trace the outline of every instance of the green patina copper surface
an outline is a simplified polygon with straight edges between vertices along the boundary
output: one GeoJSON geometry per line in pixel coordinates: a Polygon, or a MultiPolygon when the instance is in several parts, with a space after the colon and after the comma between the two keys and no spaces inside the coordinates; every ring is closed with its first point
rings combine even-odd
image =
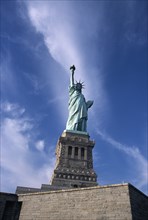
{"type": "Polygon", "coordinates": [[[66,126],[66,130],[82,131],[86,132],[87,130],[88,109],[89,108],[93,105],[93,101],[87,101],[87,103],[83,94],[82,95],[82,90],[83,84],[79,82],[75,83],[74,82],[74,74],[75,68],[74,64],[71,68],[70,66],[71,72],[70,84],[69,89],[69,115],[68,120],[66,126]]]}

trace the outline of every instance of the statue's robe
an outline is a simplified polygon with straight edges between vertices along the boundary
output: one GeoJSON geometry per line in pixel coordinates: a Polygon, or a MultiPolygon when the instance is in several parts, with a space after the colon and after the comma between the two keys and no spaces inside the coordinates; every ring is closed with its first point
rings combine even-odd
{"type": "Polygon", "coordinates": [[[75,130],[86,131],[87,112],[88,107],[86,102],[85,99],[84,95],[82,93],[75,89],[75,85],[71,86],[70,85],[69,92],[69,115],[66,127],[67,130],[75,130]]]}

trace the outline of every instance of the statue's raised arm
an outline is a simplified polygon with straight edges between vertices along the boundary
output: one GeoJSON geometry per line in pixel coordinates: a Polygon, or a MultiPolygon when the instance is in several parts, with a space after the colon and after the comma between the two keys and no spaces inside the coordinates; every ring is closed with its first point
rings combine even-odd
{"type": "Polygon", "coordinates": [[[69,111],[69,115],[66,126],[66,130],[75,131],[80,131],[85,132],[87,131],[87,127],[88,109],[89,108],[93,105],[93,101],[87,101],[87,103],[84,96],[82,93],[83,83],[79,82],[76,82],[75,84],[74,77],[74,73],[75,69],[76,69],[74,65],[70,67],[71,73],[70,81],[69,94],[69,108],[68,106],[69,111]]]}
{"type": "Polygon", "coordinates": [[[70,85],[71,87],[74,86],[74,73],[75,69],[76,69],[74,65],[70,67],[71,73],[70,81],[70,85]]]}

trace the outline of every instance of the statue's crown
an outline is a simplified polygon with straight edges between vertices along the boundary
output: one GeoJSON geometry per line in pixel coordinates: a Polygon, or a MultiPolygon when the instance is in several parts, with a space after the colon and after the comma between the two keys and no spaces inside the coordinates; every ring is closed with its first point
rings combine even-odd
{"type": "Polygon", "coordinates": [[[84,82],[78,81],[80,82],[76,81],[76,85],[80,85],[82,89],[83,88],[85,87],[84,82]]]}

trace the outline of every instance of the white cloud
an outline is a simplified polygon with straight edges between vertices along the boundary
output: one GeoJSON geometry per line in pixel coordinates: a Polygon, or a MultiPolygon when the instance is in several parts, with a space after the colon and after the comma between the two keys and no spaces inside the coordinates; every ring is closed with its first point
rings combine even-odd
{"type": "MultiPolygon", "coordinates": [[[[69,73],[68,73],[70,65],[75,64],[76,68],[76,75],[75,73],[76,80],[81,80],[85,82],[86,88],[83,92],[87,99],[91,99],[95,96],[95,103],[93,107],[94,113],[98,115],[99,119],[98,121],[101,122],[102,120],[102,115],[104,114],[107,103],[107,97],[104,90],[103,85],[103,78],[101,74],[101,68],[98,68],[98,59],[99,61],[99,66],[101,66],[101,56],[98,49],[100,45],[98,44],[92,50],[92,41],[98,36],[99,38],[103,25],[101,15],[102,17],[101,7],[98,8],[99,12],[89,7],[85,7],[85,11],[82,6],[80,6],[71,2],[56,2],[48,1],[38,2],[28,1],[26,3],[28,10],[28,14],[32,25],[36,28],[37,32],[39,32],[43,35],[45,44],[50,54],[54,59],[57,62],[65,69],[66,77],[69,77],[69,73]],[[97,63],[94,65],[90,60],[95,59],[97,55],[97,63]],[[85,14],[88,14],[89,18],[87,20],[85,14]],[[91,14],[93,12],[93,18],[92,18],[91,14]]],[[[68,95],[68,90],[65,90],[61,84],[65,76],[59,76],[58,73],[53,73],[54,75],[52,79],[52,89],[56,97],[60,96],[62,89],[63,93],[66,98],[68,95]],[[64,93],[67,91],[67,94],[64,93]]],[[[66,107],[65,103],[69,101],[65,99],[60,101],[59,102],[60,115],[62,111],[63,117],[65,119],[65,111],[66,107]]]]}
{"type": "Polygon", "coordinates": [[[67,19],[66,20],[67,15],[69,15],[68,11],[68,7],[63,7],[61,3],[56,4],[58,3],[53,4],[52,2],[41,2],[43,3],[38,2],[34,4],[33,2],[29,2],[28,5],[28,12],[32,23],[36,28],[36,30],[42,33],[44,37],[45,41],[45,43],[49,51],[53,58],[63,66],[67,70],[74,61],[76,66],[80,66],[81,61],[81,57],[74,45],[74,41],[72,33],[73,33],[73,29],[71,28],[69,23],[67,19]],[[58,15],[59,11],[62,16],[58,15]]]}
{"type": "MultiPolygon", "coordinates": [[[[135,1],[128,1],[125,8],[127,15],[123,26],[124,28],[123,39],[127,40],[130,44],[134,44],[140,46],[141,46],[147,43],[147,17],[146,13],[147,13],[146,9],[145,4],[141,4],[141,2],[135,1]],[[137,15],[137,9],[139,13],[137,15]]],[[[129,47],[129,43],[127,46],[129,47]]]]}
{"type": "Polygon", "coordinates": [[[26,78],[28,82],[28,79],[32,87],[32,89],[33,90],[29,91],[29,93],[37,95],[43,90],[48,83],[47,81],[44,81],[44,83],[41,82],[41,80],[37,74],[32,74],[25,72],[23,74],[26,78]]]}
{"type": "Polygon", "coordinates": [[[128,155],[133,161],[134,165],[132,169],[136,169],[137,175],[136,173],[136,178],[137,180],[135,184],[139,187],[142,188],[143,186],[147,186],[148,182],[148,176],[147,172],[148,162],[145,158],[141,153],[138,147],[133,146],[133,147],[128,146],[121,143],[115,140],[108,135],[105,134],[98,130],[97,131],[97,132],[101,137],[103,140],[107,142],[115,148],[124,153],[128,155]]]}
{"type": "Polygon", "coordinates": [[[10,191],[10,192],[14,191],[17,185],[35,187],[39,187],[43,183],[48,183],[52,173],[54,166],[54,154],[53,149],[49,147],[50,153],[50,158],[43,150],[45,145],[43,139],[37,142],[36,139],[35,134],[33,130],[34,125],[33,125],[32,121],[25,117],[25,115],[20,115],[16,113],[17,117],[13,117],[13,113],[14,109],[19,112],[22,108],[17,104],[7,102],[4,109],[9,111],[9,116],[3,118],[1,122],[1,176],[2,174],[1,181],[1,190],[4,191],[10,191]],[[39,151],[32,150],[33,143],[36,143],[35,147],[37,147],[39,151]],[[17,106],[17,109],[12,107],[17,106]],[[12,114],[10,113],[12,109],[12,114]]]}
{"type": "Polygon", "coordinates": [[[18,117],[16,116],[20,116],[25,112],[25,108],[19,108],[21,107],[17,104],[7,102],[3,102],[1,105],[1,110],[7,113],[10,113],[12,115],[18,117]]]}
{"type": "Polygon", "coordinates": [[[17,80],[14,73],[14,69],[12,63],[12,58],[10,53],[7,47],[4,49],[6,50],[4,55],[4,53],[1,53],[0,69],[1,85],[1,91],[3,92],[2,95],[6,92],[8,91],[6,90],[11,91],[12,94],[16,93],[18,87],[17,84],[17,80]]]}
{"type": "Polygon", "coordinates": [[[45,146],[44,140],[41,140],[37,141],[35,145],[36,147],[39,151],[43,151],[44,150],[44,146],[45,146]]]}
{"type": "Polygon", "coordinates": [[[64,100],[64,96],[62,94],[61,96],[55,97],[51,99],[48,100],[48,104],[51,104],[56,103],[60,101],[63,101],[64,100]]]}

